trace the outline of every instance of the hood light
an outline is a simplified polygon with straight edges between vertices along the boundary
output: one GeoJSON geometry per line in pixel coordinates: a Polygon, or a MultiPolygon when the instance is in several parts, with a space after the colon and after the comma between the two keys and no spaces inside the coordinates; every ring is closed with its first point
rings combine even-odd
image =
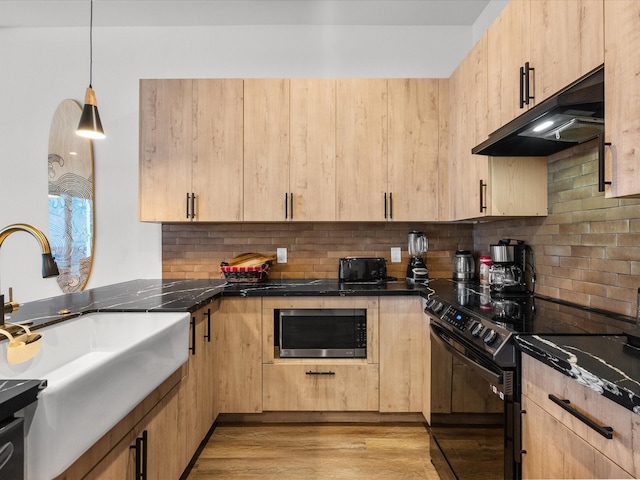
{"type": "Polygon", "coordinates": [[[535,127],[533,130],[535,132],[540,132],[552,126],[554,122],[550,120],[548,120],[535,127]]]}

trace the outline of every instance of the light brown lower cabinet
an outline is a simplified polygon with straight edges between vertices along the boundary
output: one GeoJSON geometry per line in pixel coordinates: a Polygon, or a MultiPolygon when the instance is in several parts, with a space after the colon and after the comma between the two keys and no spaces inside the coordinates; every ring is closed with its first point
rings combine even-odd
{"type": "Polygon", "coordinates": [[[522,369],[522,436],[522,448],[525,452],[522,458],[523,479],[566,478],[635,478],[640,472],[640,421],[639,416],[537,360],[523,354],[522,369]],[[567,410],[580,413],[598,425],[612,427],[612,439],[607,439],[567,410]],[[570,403],[564,409],[550,399],[550,395],[570,403]]]}
{"type": "Polygon", "coordinates": [[[147,414],[125,438],[121,440],[97,466],[86,476],[87,480],[136,480],[136,472],[140,474],[144,473],[147,480],[179,479],[185,468],[178,452],[181,450],[181,443],[176,436],[178,427],[179,407],[178,385],[147,414]]]}
{"type": "Polygon", "coordinates": [[[322,363],[312,364],[263,364],[264,389],[263,394],[263,402],[264,410],[275,411],[379,411],[378,381],[379,365],[363,363],[359,365],[322,363]]]}

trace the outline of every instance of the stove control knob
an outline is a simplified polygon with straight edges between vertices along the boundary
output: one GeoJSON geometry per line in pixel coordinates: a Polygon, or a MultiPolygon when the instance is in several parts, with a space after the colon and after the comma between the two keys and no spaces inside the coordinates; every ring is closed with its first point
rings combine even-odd
{"type": "Polygon", "coordinates": [[[484,328],[484,326],[479,322],[475,322],[471,327],[470,331],[473,337],[479,337],[482,332],[484,328]]]}
{"type": "Polygon", "coordinates": [[[434,305],[432,307],[432,311],[437,314],[438,313],[442,310],[444,306],[442,302],[438,301],[436,301],[434,305]]]}
{"type": "Polygon", "coordinates": [[[495,341],[498,337],[498,333],[494,330],[490,329],[484,337],[483,340],[485,344],[489,345],[495,341]]]}
{"type": "Polygon", "coordinates": [[[433,310],[433,306],[436,304],[437,300],[435,299],[429,299],[426,304],[425,308],[425,312],[427,310],[433,310]]]}

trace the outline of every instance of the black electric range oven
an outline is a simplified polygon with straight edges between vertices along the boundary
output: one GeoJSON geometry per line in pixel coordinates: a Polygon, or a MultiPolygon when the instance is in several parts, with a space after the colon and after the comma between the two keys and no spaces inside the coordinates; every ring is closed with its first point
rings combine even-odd
{"type": "Polygon", "coordinates": [[[460,283],[444,280],[433,280],[428,285],[434,291],[424,302],[425,312],[430,318],[432,352],[431,365],[431,459],[441,478],[462,480],[483,479],[521,479],[521,441],[520,376],[519,353],[516,349],[513,336],[519,334],[620,334],[631,325],[628,320],[537,296],[527,292],[500,296],[475,284],[460,283]]]}

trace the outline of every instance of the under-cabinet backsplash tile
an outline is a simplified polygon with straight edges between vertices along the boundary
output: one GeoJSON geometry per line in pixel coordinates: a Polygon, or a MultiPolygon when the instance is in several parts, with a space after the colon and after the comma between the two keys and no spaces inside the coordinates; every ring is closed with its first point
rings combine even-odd
{"type": "Polygon", "coordinates": [[[275,254],[277,247],[286,247],[288,251],[288,264],[273,264],[270,275],[273,279],[290,278],[337,278],[338,258],[346,256],[380,256],[387,259],[388,275],[404,279],[408,256],[407,249],[407,233],[415,229],[423,230],[429,241],[429,250],[425,258],[432,278],[448,278],[452,276],[453,257],[456,249],[470,249],[473,244],[473,226],[469,224],[426,224],[403,222],[384,223],[284,223],[244,224],[165,224],[162,229],[163,247],[163,278],[220,278],[219,263],[228,260],[241,253],[254,252],[275,254]],[[390,247],[402,247],[402,263],[390,263],[390,247]]]}
{"type": "Polygon", "coordinates": [[[532,246],[535,253],[538,283],[536,292],[544,295],[632,316],[636,316],[637,289],[640,285],[640,198],[606,199],[603,193],[597,191],[597,147],[594,141],[549,157],[549,215],[545,218],[506,220],[475,225],[474,240],[476,253],[488,253],[488,245],[502,238],[522,239],[532,246]]]}

